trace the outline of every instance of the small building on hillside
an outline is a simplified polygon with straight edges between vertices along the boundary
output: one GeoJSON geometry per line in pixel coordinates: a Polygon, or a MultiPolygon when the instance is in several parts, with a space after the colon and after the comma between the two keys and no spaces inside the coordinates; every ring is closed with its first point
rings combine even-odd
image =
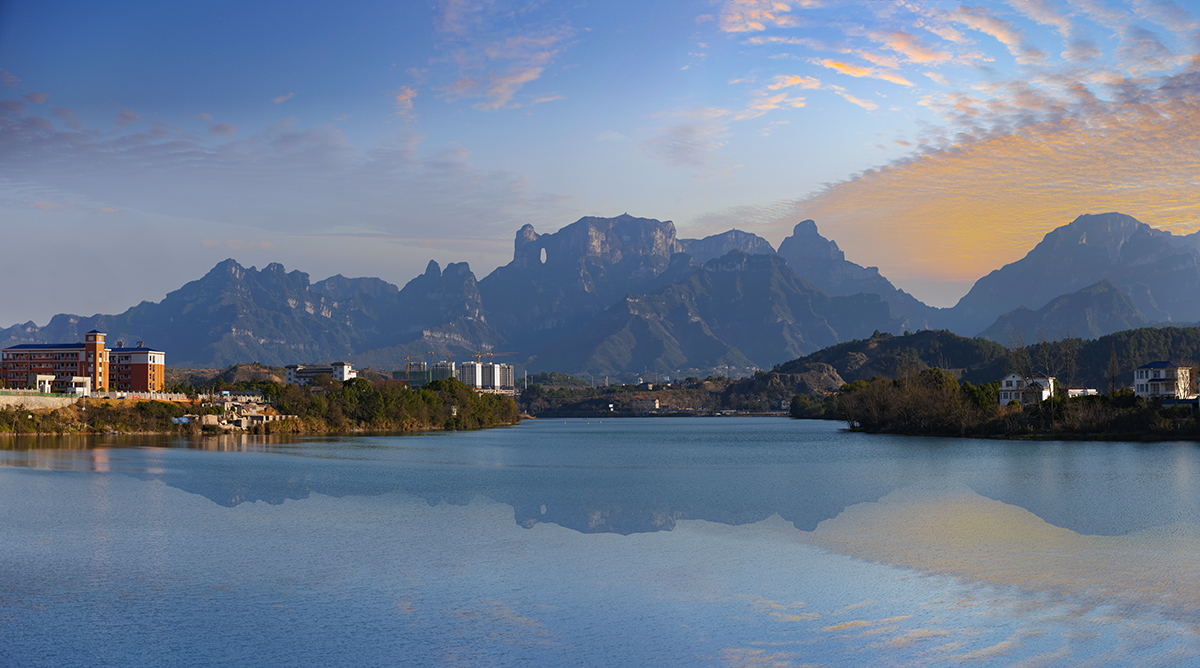
{"type": "Polygon", "coordinates": [[[1134,372],[1134,390],[1136,396],[1148,399],[1191,399],[1197,397],[1196,378],[1191,367],[1183,366],[1171,361],[1156,361],[1138,367],[1134,372]]]}
{"type": "Polygon", "coordinates": [[[999,405],[1006,405],[1012,401],[1017,401],[1023,406],[1038,403],[1053,396],[1057,388],[1056,377],[1024,377],[1018,374],[1012,373],[1001,380],[998,395],[999,405]]]}
{"type": "Polygon", "coordinates": [[[293,384],[303,386],[308,385],[316,375],[326,374],[336,380],[344,382],[357,377],[357,373],[349,363],[341,362],[335,362],[329,365],[290,365],[286,367],[286,384],[293,384]]]}

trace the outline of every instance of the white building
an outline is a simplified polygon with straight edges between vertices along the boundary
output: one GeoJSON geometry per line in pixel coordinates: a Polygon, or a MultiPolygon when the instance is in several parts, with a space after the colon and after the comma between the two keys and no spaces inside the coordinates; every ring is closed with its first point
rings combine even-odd
{"type": "Polygon", "coordinates": [[[1137,368],[1134,377],[1134,388],[1136,396],[1145,398],[1190,399],[1197,396],[1194,386],[1194,380],[1191,368],[1168,361],[1155,361],[1137,368]]]}
{"type": "Polygon", "coordinates": [[[286,384],[293,384],[303,386],[309,384],[314,377],[321,374],[326,374],[336,380],[344,382],[357,377],[357,373],[349,363],[335,362],[330,365],[290,365],[286,367],[286,384]]]}
{"type": "Polygon", "coordinates": [[[1037,377],[1029,378],[1013,373],[1001,380],[998,400],[1000,405],[1006,405],[1011,401],[1017,401],[1023,406],[1040,402],[1053,396],[1056,389],[1056,377],[1037,377]]]}
{"type": "Polygon", "coordinates": [[[503,364],[474,362],[465,362],[458,365],[456,372],[456,378],[468,386],[479,391],[511,394],[515,392],[515,378],[512,365],[503,364]]]}

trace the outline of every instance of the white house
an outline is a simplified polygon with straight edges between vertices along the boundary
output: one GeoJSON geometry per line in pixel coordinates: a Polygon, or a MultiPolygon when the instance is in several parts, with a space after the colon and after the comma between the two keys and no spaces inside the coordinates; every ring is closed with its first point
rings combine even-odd
{"type": "Polygon", "coordinates": [[[1134,373],[1134,388],[1136,396],[1145,398],[1188,399],[1198,396],[1195,390],[1192,369],[1169,361],[1155,361],[1137,368],[1134,373]]]}
{"type": "Polygon", "coordinates": [[[1006,405],[1011,401],[1017,401],[1023,406],[1039,402],[1052,397],[1056,389],[1056,377],[1037,377],[1029,378],[1013,373],[1001,380],[998,400],[1000,405],[1006,405]]]}

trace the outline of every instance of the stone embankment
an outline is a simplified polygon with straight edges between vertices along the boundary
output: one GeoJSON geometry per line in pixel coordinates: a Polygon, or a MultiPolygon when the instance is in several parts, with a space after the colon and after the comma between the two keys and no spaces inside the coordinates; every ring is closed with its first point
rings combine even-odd
{"type": "Polygon", "coordinates": [[[36,395],[21,395],[0,395],[0,408],[18,407],[23,405],[26,409],[35,410],[49,410],[71,405],[79,400],[75,397],[55,397],[36,395]]]}

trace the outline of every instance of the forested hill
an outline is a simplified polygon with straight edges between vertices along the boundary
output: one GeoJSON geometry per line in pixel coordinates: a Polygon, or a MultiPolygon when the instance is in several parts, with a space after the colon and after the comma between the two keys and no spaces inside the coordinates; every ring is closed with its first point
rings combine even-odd
{"type": "Polygon", "coordinates": [[[967,338],[942,330],[928,330],[898,335],[876,332],[870,339],[857,340],[835,345],[777,367],[776,372],[795,373],[813,363],[830,364],[846,382],[874,377],[897,377],[905,372],[934,367],[950,370],[961,370],[963,379],[979,384],[997,380],[1005,373],[1007,352],[1004,346],[982,338],[967,338]]]}
{"type": "MultiPolygon", "coordinates": [[[[999,380],[1009,372],[1009,349],[986,339],[962,337],[946,331],[924,331],[905,335],[878,333],[869,338],[836,345],[779,366],[774,370],[781,373],[795,373],[815,363],[830,364],[846,382],[881,377],[898,377],[904,373],[934,367],[952,371],[961,380],[981,384],[999,380]]],[[[1106,393],[1112,386],[1125,387],[1132,385],[1133,369],[1152,361],[1167,360],[1186,365],[1200,364],[1200,327],[1146,327],[1112,334],[1093,340],[1072,339],[1028,345],[1027,352],[1036,372],[1057,376],[1065,386],[1094,388],[1106,393]]]]}

